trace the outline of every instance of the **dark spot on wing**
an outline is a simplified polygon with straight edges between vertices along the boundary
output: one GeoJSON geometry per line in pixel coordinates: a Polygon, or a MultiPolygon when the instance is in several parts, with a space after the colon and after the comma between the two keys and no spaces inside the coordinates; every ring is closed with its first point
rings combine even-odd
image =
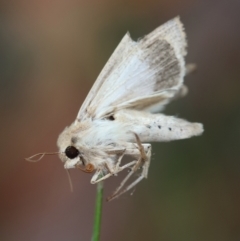
{"type": "Polygon", "coordinates": [[[161,127],[162,126],[158,125],[158,128],[161,129],[161,127]]]}
{"type": "Polygon", "coordinates": [[[110,116],[106,119],[113,121],[115,120],[115,117],[112,115],[110,116]]]}
{"type": "Polygon", "coordinates": [[[170,132],[172,129],[172,128],[168,128],[170,132]]]}

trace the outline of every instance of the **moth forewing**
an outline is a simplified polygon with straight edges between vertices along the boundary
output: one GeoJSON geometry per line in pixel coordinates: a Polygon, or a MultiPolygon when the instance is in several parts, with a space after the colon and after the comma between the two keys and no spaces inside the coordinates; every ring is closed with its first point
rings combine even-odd
{"type": "Polygon", "coordinates": [[[101,72],[78,114],[77,119],[80,121],[87,118],[101,118],[107,114],[104,110],[108,110],[110,106],[117,107],[125,103],[128,103],[137,98],[141,97],[144,99],[151,96],[156,95],[163,91],[176,91],[181,87],[185,73],[185,67],[184,56],[186,53],[186,40],[182,25],[179,18],[174,18],[156,29],[137,42],[133,41],[128,34],[122,40],[101,72]]]}
{"type": "Polygon", "coordinates": [[[87,96],[82,105],[78,113],[77,118],[79,120],[83,120],[84,118],[88,118],[92,116],[88,114],[87,109],[91,104],[92,101],[99,92],[103,84],[106,80],[108,78],[121,62],[125,60],[130,51],[134,52],[133,51],[135,43],[131,38],[129,34],[128,32],[123,38],[117,47],[104,67],[101,72],[87,96]]]}

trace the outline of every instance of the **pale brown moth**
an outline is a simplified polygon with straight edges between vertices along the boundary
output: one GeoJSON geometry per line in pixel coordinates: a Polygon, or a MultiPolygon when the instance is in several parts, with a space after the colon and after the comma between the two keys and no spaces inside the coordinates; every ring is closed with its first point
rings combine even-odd
{"type": "Polygon", "coordinates": [[[147,178],[151,159],[151,142],[162,142],[188,138],[199,135],[204,131],[201,123],[191,123],[185,120],[171,116],[167,116],[159,113],[167,103],[174,99],[186,95],[187,89],[183,83],[184,77],[189,70],[185,64],[184,58],[186,54],[186,39],[182,24],[178,17],[165,23],[138,41],[133,41],[128,33],[124,37],[104,67],[81,107],[75,121],[60,134],[57,142],[60,158],[64,163],[64,169],[78,168],[87,173],[94,173],[91,179],[92,184],[102,181],[126,169],[131,169],[115,191],[107,200],[111,200],[117,197],[136,186],[142,179],[147,178]],[[127,164],[120,164],[124,156],[128,156],[132,159],[127,164]],[[140,174],[132,182],[128,183],[135,173],[140,170],[140,174]]]}

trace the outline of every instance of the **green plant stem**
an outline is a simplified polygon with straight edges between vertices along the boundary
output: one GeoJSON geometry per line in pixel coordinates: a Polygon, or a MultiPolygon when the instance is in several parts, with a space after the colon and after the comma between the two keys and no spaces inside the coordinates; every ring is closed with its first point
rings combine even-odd
{"type": "Polygon", "coordinates": [[[93,232],[91,241],[99,241],[100,239],[101,220],[102,209],[103,193],[103,182],[99,182],[97,185],[97,190],[96,201],[95,208],[94,221],[93,232]]]}

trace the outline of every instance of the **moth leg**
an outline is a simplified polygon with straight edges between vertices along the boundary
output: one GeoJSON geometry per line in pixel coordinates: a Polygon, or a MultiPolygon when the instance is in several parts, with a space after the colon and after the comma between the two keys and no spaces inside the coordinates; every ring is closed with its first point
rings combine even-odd
{"type": "MultiPolygon", "coordinates": [[[[145,144],[148,145],[148,151],[146,155],[147,158],[142,166],[142,172],[139,177],[125,188],[124,190],[120,191],[120,190],[124,185],[126,182],[137,169],[134,172],[133,168],[132,170],[128,175],[123,181],[120,186],[115,192],[112,196],[108,197],[107,201],[110,201],[118,197],[124,193],[128,191],[138,184],[141,181],[145,178],[147,178],[149,168],[150,164],[151,156],[151,145],[149,144],[145,144]],[[121,185],[123,183],[122,187],[121,185]]],[[[137,163],[134,168],[136,167],[138,163],[137,163]]]]}
{"type": "Polygon", "coordinates": [[[112,176],[113,174],[114,173],[109,173],[105,175],[103,175],[100,179],[99,176],[102,172],[102,169],[100,169],[96,171],[92,178],[90,182],[92,183],[90,184],[95,184],[108,178],[112,176]]]}
{"type": "Polygon", "coordinates": [[[107,198],[107,201],[109,201],[119,196],[120,194],[121,196],[121,191],[119,194],[119,192],[123,187],[125,184],[129,179],[132,175],[134,173],[132,169],[128,174],[123,180],[120,184],[119,186],[112,195],[107,198]]]}
{"type": "Polygon", "coordinates": [[[124,149],[124,150],[119,157],[115,166],[114,170],[111,170],[111,169],[106,162],[105,165],[105,166],[109,173],[105,175],[98,179],[98,177],[100,174],[102,169],[100,169],[100,171],[95,173],[91,180],[92,185],[93,184],[98,183],[98,182],[106,179],[118,173],[127,168],[134,166],[137,162],[138,161],[133,161],[126,164],[122,166],[120,166],[122,159],[126,154],[129,155],[139,155],[139,150],[134,147],[136,149],[133,149],[133,144],[129,145],[127,149],[124,149]]]}
{"type": "Polygon", "coordinates": [[[116,190],[112,195],[107,198],[107,201],[110,201],[118,197],[132,188],[145,178],[147,178],[149,166],[150,166],[151,152],[151,145],[149,144],[142,144],[144,145],[148,148],[147,155],[146,153],[147,158],[142,165],[142,171],[139,177],[134,181],[130,184],[122,191],[121,190],[132,175],[136,172],[139,167],[139,161],[141,157],[139,159],[136,163],[136,164],[129,173],[124,179],[116,190]]]}
{"type": "Polygon", "coordinates": [[[113,170],[109,167],[107,163],[105,163],[105,167],[108,171],[110,173],[106,173],[108,174],[101,176],[103,177],[98,178],[103,172],[103,168],[100,168],[96,171],[91,180],[91,183],[94,184],[106,179],[110,177],[115,174],[116,174],[124,169],[132,166],[136,164],[136,161],[133,161],[121,167],[119,167],[119,166],[124,155],[124,152],[123,154],[119,156],[116,166],[118,168],[114,168],[114,170],[113,170]]]}
{"type": "Polygon", "coordinates": [[[147,150],[148,148],[146,155],[147,158],[143,166],[143,170],[142,173],[144,176],[144,178],[147,178],[148,176],[148,171],[150,166],[151,160],[151,144],[146,144],[147,146],[147,150]]]}
{"type": "MultiPolygon", "coordinates": [[[[108,178],[114,174],[115,174],[113,170],[111,170],[107,164],[108,163],[105,163],[106,167],[109,172],[108,174],[104,175],[103,174],[104,172],[103,171],[104,167],[98,169],[93,176],[90,182],[92,183],[90,184],[94,184],[99,182],[108,178]],[[100,175],[103,177],[99,178],[99,176],[100,175]]],[[[125,149],[121,150],[108,150],[109,155],[110,154],[118,154],[119,156],[118,161],[116,162],[121,162],[121,158],[122,159],[124,155],[125,149]]]]}
{"type": "MultiPolygon", "coordinates": [[[[151,145],[149,144],[142,144],[140,141],[139,136],[134,133],[136,137],[138,148],[138,149],[136,148],[132,150],[133,149],[126,149],[126,154],[133,156],[134,156],[137,154],[139,157],[139,153],[140,151],[140,156],[137,161],[133,161],[135,164],[132,169],[129,173],[123,180],[115,191],[113,195],[117,194],[123,187],[132,175],[132,174],[138,170],[142,163],[142,159],[147,160],[149,160],[148,164],[148,168],[150,164],[151,152],[151,145]],[[146,151],[147,153],[147,154],[145,153],[146,151]]],[[[129,163],[121,167],[119,167],[120,170],[117,172],[121,171],[126,168],[130,166],[129,163]]],[[[144,177],[147,178],[147,170],[144,174],[144,177]]]]}
{"type": "Polygon", "coordinates": [[[145,176],[143,177],[146,178],[147,178],[149,166],[150,166],[151,156],[151,144],[142,144],[139,137],[136,133],[134,133],[140,154],[138,161],[134,167],[132,171],[135,172],[142,166],[142,171],[141,175],[145,176]]]}
{"type": "Polygon", "coordinates": [[[117,197],[126,192],[132,188],[144,178],[147,178],[149,166],[150,166],[151,154],[151,145],[149,144],[142,144],[137,134],[135,134],[136,140],[138,146],[138,150],[140,153],[139,159],[137,160],[135,165],[129,173],[120,184],[120,185],[116,190],[107,200],[109,201],[117,197]],[[124,186],[131,176],[138,170],[141,165],[142,167],[142,171],[139,177],[129,185],[122,191],[120,193],[120,191],[124,186]]]}
{"type": "Polygon", "coordinates": [[[147,159],[146,153],[145,152],[144,147],[141,142],[139,137],[135,132],[134,134],[136,138],[136,140],[140,154],[140,156],[137,163],[136,164],[133,169],[134,172],[138,170],[142,163],[143,161],[144,163],[147,159]]]}
{"type": "Polygon", "coordinates": [[[141,176],[136,179],[136,180],[126,187],[123,191],[119,192],[120,191],[116,192],[107,198],[107,201],[111,201],[116,198],[118,197],[132,188],[136,185],[145,178],[144,177],[142,174],[141,176]]]}
{"type": "Polygon", "coordinates": [[[98,178],[98,177],[100,173],[98,173],[96,172],[92,178],[91,180],[91,184],[95,184],[108,178],[112,176],[114,174],[110,173],[109,173],[105,175],[100,178],[98,178]],[[96,177],[95,175],[96,173],[96,177]]]}
{"type": "Polygon", "coordinates": [[[102,169],[97,170],[95,174],[93,176],[91,180],[91,184],[95,184],[108,178],[112,176],[113,175],[118,173],[124,169],[135,165],[136,163],[136,161],[133,161],[127,164],[122,167],[120,167],[117,171],[111,172],[109,172],[109,173],[105,175],[100,178],[97,177],[101,174],[102,170],[102,169]]]}
{"type": "Polygon", "coordinates": [[[94,174],[92,177],[91,182],[90,180],[91,184],[94,184],[98,182],[98,178],[102,171],[102,169],[98,169],[94,174]]]}

